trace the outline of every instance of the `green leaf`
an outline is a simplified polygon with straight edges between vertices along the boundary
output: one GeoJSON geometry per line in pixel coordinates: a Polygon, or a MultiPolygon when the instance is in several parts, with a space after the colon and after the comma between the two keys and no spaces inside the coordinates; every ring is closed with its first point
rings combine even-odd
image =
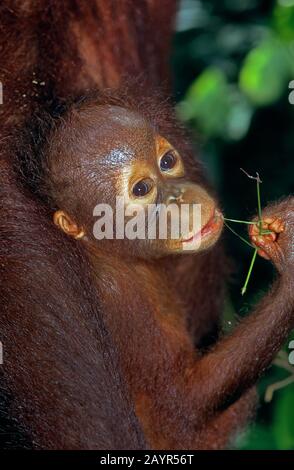
{"type": "Polygon", "coordinates": [[[236,89],[236,91],[232,91],[230,95],[231,105],[227,120],[226,131],[226,135],[228,139],[235,140],[239,140],[246,136],[250,126],[253,113],[253,109],[248,101],[245,96],[236,89]]]}
{"type": "Polygon", "coordinates": [[[294,38],[294,4],[290,5],[290,0],[289,5],[285,6],[277,4],[274,10],[273,17],[273,25],[277,33],[282,40],[288,41],[292,41],[294,38]]]}
{"type": "Polygon", "coordinates": [[[294,450],[294,385],[290,385],[282,391],[276,393],[279,394],[279,398],[275,407],[274,418],[274,423],[273,430],[277,444],[277,448],[280,450],[294,450]]]}
{"type": "Polygon", "coordinates": [[[180,108],[181,117],[187,120],[196,120],[201,131],[208,137],[223,135],[229,110],[229,99],[228,84],[225,75],[221,70],[214,68],[208,68],[192,83],[180,108]]]}
{"type": "Polygon", "coordinates": [[[246,433],[240,436],[237,440],[237,446],[239,450],[272,450],[276,449],[275,439],[272,432],[270,428],[264,425],[258,424],[250,426],[246,433]]]}
{"type": "Polygon", "coordinates": [[[272,39],[264,42],[256,48],[249,52],[240,71],[239,82],[240,88],[254,104],[261,106],[270,104],[278,100],[287,88],[287,80],[290,74],[287,49],[283,44],[276,40],[272,39]]]}

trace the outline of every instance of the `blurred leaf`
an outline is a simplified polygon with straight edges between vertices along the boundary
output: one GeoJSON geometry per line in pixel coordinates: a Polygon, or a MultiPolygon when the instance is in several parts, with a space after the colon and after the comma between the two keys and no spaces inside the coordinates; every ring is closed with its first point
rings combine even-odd
{"type": "Polygon", "coordinates": [[[251,427],[246,433],[242,435],[237,439],[237,443],[238,449],[243,450],[271,450],[276,449],[275,439],[272,432],[271,428],[260,424],[256,424],[251,427]]]}
{"type": "MultiPolygon", "coordinates": [[[[226,23],[219,28],[219,32],[217,36],[217,43],[219,50],[221,54],[231,54],[238,55],[246,53],[252,47],[266,38],[270,34],[270,30],[267,26],[258,24],[226,23]]],[[[235,65],[237,65],[235,59],[234,61],[235,65]]]]}
{"type": "Polygon", "coordinates": [[[268,40],[249,52],[245,60],[240,73],[239,81],[241,90],[257,105],[268,105],[278,100],[285,90],[287,86],[287,79],[290,73],[286,48],[279,42],[275,40],[268,40]]]}
{"type": "Polygon", "coordinates": [[[182,0],[180,9],[177,16],[176,27],[176,31],[181,32],[186,31],[190,29],[203,27],[207,26],[209,20],[209,16],[205,9],[205,5],[201,2],[196,0],[182,0]]]}
{"type": "Polygon", "coordinates": [[[204,71],[193,83],[187,92],[186,97],[180,108],[181,117],[185,120],[196,120],[205,136],[222,136],[225,130],[226,119],[229,111],[229,95],[228,84],[225,75],[221,70],[214,68],[209,68],[204,71]]]}
{"type": "Polygon", "coordinates": [[[225,3],[224,1],[226,8],[227,8],[232,11],[244,11],[255,8],[257,6],[258,2],[258,0],[237,0],[239,1],[233,0],[225,0],[225,3]]]}
{"type": "Polygon", "coordinates": [[[241,94],[236,86],[229,85],[223,72],[214,68],[209,68],[204,71],[194,82],[188,91],[185,99],[181,104],[179,108],[181,118],[185,120],[196,120],[198,126],[206,137],[222,137],[223,139],[238,140],[245,136],[249,128],[253,112],[253,108],[248,101],[245,96],[241,94]]]}
{"type": "Polygon", "coordinates": [[[232,140],[239,140],[244,137],[247,133],[250,125],[253,113],[253,109],[246,98],[236,89],[236,92],[232,91],[230,95],[231,104],[230,111],[228,115],[226,130],[226,136],[232,140]]]}
{"type": "Polygon", "coordinates": [[[280,38],[286,41],[290,41],[294,39],[294,1],[291,6],[282,6],[278,4],[274,9],[273,18],[273,25],[280,38]]]}
{"type": "Polygon", "coordinates": [[[278,392],[280,395],[275,407],[274,418],[274,425],[273,429],[278,450],[294,450],[294,385],[290,385],[282,391],[278,392]]]}

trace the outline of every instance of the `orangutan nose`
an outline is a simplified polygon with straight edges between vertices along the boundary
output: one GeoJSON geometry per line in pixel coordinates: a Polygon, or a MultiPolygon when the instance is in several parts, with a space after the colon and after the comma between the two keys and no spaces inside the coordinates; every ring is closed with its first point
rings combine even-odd
{"type": "Polygon", "coordinates": [[[167,204],[169,204],[177,202],[183,202],[183,196],[185,192],[185,189],[181,187],[175,186],[173,186],[170,188],[169,195],[167,198],[167,204]]]}

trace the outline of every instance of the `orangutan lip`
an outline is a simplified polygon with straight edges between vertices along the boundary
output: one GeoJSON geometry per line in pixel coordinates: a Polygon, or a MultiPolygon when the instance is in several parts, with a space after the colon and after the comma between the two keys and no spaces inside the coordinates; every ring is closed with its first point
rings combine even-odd
{"type": "Polygon", "coordinates": [[[217,228],[218,228],[220,220],[221,220],[221,213],[216,209],[214,209],[213,214],[209,220],[205,225],[200,231],[193,235],[188,239],[182,241],[185,243],[191,242],[199,237],[203,238],[212,232],[217,228]]]}

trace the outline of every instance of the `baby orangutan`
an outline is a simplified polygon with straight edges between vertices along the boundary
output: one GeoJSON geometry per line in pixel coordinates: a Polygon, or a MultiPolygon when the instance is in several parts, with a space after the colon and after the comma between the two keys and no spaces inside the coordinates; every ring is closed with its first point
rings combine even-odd
{"type": "MultiPolygon", "coordinates": [[[[241,322],[229,336],[220,339],[206,352],[195,350],[194,339],[188,328],[188,314],[184,293],[185,265],[180,259],[193,258],[196,266],[203,252],[214,247],[222,231],[223,219],[216,202],[204,187],[199,176],[191,171],[186,159],[147,118],[136,111],[112,104],[99,104],[85,101],[71,107],[52,127],[43,150],[43,189],[49,197],[54,211],[54,222],[61,230],[81,244],[90,260],[101,301],[101,306],[107,326],[119,352],[121,368],[138,418],[148,445],[151,449],[215,449],[227,446],[230,439],[241,425],[245,424],[253,409],[254,385],[259,377],[269,365],[294,326],[294,303],[292,294],[294,283],[294,198],[289,198],[264,210],[264,222],[273,230],[273,235],[258,236],[254,228],[251,232],[251,240],[278,269],[279,275],[272,289],[249,316],[241,322]],[[93,234],[95,205],[102,203],[115,207],[117,196],[124,198],[126,211],[130,204],[135,204],[138,211],[147,211],[148,204],[201,204],[201,228],[195,233],[181,233],[177,239],[131,239],[115,237],[97,240],[93,234]],[[188,244],[189,253],[183,251],[183,243],[188,244]]],[[[201,317],[201,311],[193,313],[201,317]]]]}
{"type": "MultiPolygon", "coordinates": [[[[102,106],[88,105],[87,109],[71,112],[62,132],[62,140],[59,136],[52,144],[48,165],[48,172],[50,176],[51,191],[60,210],[55,213],[54,222],[67,233],[75,238],[84,240],[88,250],[92,246],[93,252],[116,253],[120,256],[158,257],[183,251],[183,244],[188,251],[203,250],[215,243],[221,233],[222,219],[215,202],[203,187],[188,180],[185,172],[183,160],[175,148],[163,137],[158,134],[145,119],[135,112],[118,106],[102,106]],[[143,220],[148,223],[147,207],[151,205],[167,205],[176,204],[179,208],[184,204],[199,204],[201,208],[201,244],[199,244],[200,233],[192,233],[192,210],[186,232],[180,233],[177,238],[171,238],[171,217],[167,218],[167,236],[163,238],[155,237],[151,240],[126,240],[123,233],[119,238],[118,233],[114,234],[115,238],[123,239],[115,242],[105,243],[104,239],[96,243],[93,237],[93,210],[98,203],[107,204],[112,207],[116,207],[116,197],[122,197],[124,204],[124,212],[130,216],[132,211],[147,213],[143,220]],[[79,188],[74,197],[72,192],[74,187],[79,188]]],[[[155,220],[157,214],[152,214],[155,220]]]]}

